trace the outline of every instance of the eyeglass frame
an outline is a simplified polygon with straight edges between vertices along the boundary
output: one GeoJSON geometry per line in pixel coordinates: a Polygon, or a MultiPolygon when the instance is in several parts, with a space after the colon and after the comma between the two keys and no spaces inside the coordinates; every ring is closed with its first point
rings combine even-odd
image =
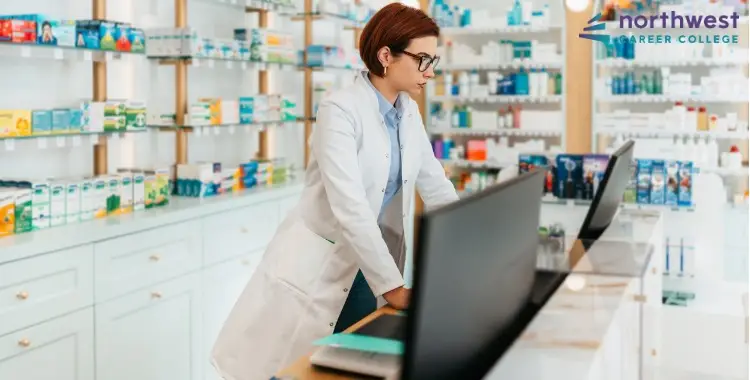
{"type": "Polygon", "coordinates": [[[405,50],[401,51],[401,53],[405,54],[419,62],[418,69],[420,72],[424,72],[428,70],[432,66],[434,71],[435,70],[440,61],[440,56],[436,55],[434,56],[430,56],[425,53],[419,53],[426,55],[421,55],[412,53],[405,50]],[[421,69],[423,62],[427,62],[425,68],[421,69]],[[425,61],[426,58],[429,61],[425,61]]]}

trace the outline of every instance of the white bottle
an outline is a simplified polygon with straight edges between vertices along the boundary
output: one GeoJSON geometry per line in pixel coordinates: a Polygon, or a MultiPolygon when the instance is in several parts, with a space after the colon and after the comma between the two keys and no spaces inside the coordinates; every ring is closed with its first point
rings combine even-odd
{"type": "Polygon", "coordinates": [[[470,80],[469,75],[466,71],[460,73],[459,75],[459,79],[458,83],[459,87],[459,95],[463,97],[469,96],[470,94],[470,80]]]}
{"type": "Polygon", "coordinates": [[[532,1],[528,0],[526,0],[522,2],[522,21],[523,25],[530,25],[531,23],[532,11],[532,1]]]}
{"type": "Polygon", "coordinates": [[[712,138],[709,142],[707,147],[708,153],[708,167],[714,168],[718,166],[719,156],[719,148],[718,144],[716,140],[712,138]]]}
{"type": "Polygon", "coordinates": [[[505,123],[505,115],[500,112],[498,112],[497,117],[496,127],[501,130],[506,128],[505,123]]]}
{"type": "Polygon", "coordinates": [[[548,91],[548,83],[549,79],[548,74],[544,68],[543,68],[539,74],[538,85],[539,83],[539,88],[538,93],[541,97],[547,95],[548,91]]]}
{"type": "Polygon", "coordinates": [[[491,95],[496,95],[497,93],[497,77],[498,73],[493,71],[491,71],[487,73],[487,84],[490,96],[491,95]]]}
{"type": "Polygon", "coordinates": [[[480,80],[479,74],[477,70],[473,70],[469,76],[469,86],[470,88],[469,93],[473,96],[479,96],[481,95],[476,92],[479,88],[480,80]]]}
{"type": "Polygon", "coordinates": [[[528,91],[529,91],[528,95],[532,97],[538,96],[537,92],[538,88],[538,76],[536,70],[537,69],[531,68],[528,72],[528,91]]]}
{"type": "Polygon", "coordinates": [[[686,108],[682,102],[676,102],[673,108],[673,112],[675,123],[675,129],[682,130],[686,130],[686,108]]]}
{"type": "Polygon", "coordinates": [[[454,95],[453,94],[453,78],[451,73],[449,72],[445,72],[443,76],[444,78],[445,95],[449,97],[454,95]]]}

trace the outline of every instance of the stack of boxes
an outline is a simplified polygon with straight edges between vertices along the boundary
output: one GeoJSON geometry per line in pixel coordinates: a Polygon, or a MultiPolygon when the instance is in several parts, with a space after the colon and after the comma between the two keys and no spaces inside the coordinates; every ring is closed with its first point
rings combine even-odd
{"type": "Polygon", "coordinates": [[[169,201],[169,169],[119,169],[116,174],[79,179],[56,179],[32,180],[0,179],[0,236],[22,233],[115,215],[126,214],[166,205],[169,201]]]}
{"type": "Polygon", "coordinates": [[[89,49],[139,53],[145,53],[145,36],[143,30],[133,27],[129,24],[102,20],[64,20],[52,18],[41,14],[25,14],[23,15],[8,15],[0,16],[0,41],[70,47],[77,47],[89,49]]]}
{"type": "Polygon", "coordinates": [[[243,163],[230,165],[212,162],[202,162],[191,164],[182,164],[177,166],[177,178],[176,195],[190,197],[208,197],[236,192],[245,189],[249,189],[259,185],[267,185],[283,183],[287,181],[287,169],[282,159],[270,161],[259,161],[253,160],[243,163]]]}
{"type": "MultiPolygon", "coordinates": [[[[328,67],[351,68],[362,68],[364,65],[361,60],[358,50],[347,50],[337,46],[317,45],[311,45],[307,47],[307,66],[314,67],[328,67]]],[[[303,53],[305,52],[300,51],[300,61],[303,62],[303,53]]]]}
{"type": "Polygon", "coordinates": [[[66,108],[47,110],[0,110],[0,137],[17,137],[37,135],[62,134],[88,132],[111,132],[138,131],[146,129],[146,110],[145,103],[138,101],[129,101],[111,100],[104,102],[96,102],[84,101],[78,108],[66,108]]]}
{"type": "Polygon", "coordinates": [[[278,94],[260,95],[241,97],[237,100],[228,100],[217,98],[201,98],[190,105],[186,119],[186,126],[208,126],[250,124],[270,122],[279,122],[296,121],[298,118],[295,113],[296,104],[292,98],[278,94]]]}
{"type": "Polygon", "coordinates": [[[298,50],[294,48],[292,36],[288,33],[257,28],[253,29],[235,29],[234,34],[234,39],[225,39],[207,38],[199,35],[195,29],[188,27],[184,28],[154,28],[146,31],[148,41],[146,53],[149,57],[160,58],[174,58],[187,57],[259,62],[276,63],[298,65],[298,50]]]}

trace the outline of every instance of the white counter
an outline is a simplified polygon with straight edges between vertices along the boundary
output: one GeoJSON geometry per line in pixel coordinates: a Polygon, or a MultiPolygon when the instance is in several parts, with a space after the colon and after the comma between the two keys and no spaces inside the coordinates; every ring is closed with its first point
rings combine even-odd
{"type": "Polygon", "coordinates": [[[169,205],[126,215],[112,216],[95,220],[72,224],[0,238],[0,264],[37,255],[74,247],[119,236],[126,235],[223,212],[300,193],[303,186],[303,180],[295,180],[284,184],[266,187],[259,187],[237,193],[207,198],[170,197],[169,205]]]}
{"type": "Polygon", "coordinates": [[[564,284],[558,288],[548,302],[529,324],[522,334],[486,376],[486,380],[507,379],[561,380],[639,379],[642,366],[653,366],[656,354],[660,351],[658,335],[659,312],[661,305],[661,276],[660,261],[654,251],[661,248],[663,233],[661,213],[633,211],[620,214],[605,235],[571,268],[564,284]]]}

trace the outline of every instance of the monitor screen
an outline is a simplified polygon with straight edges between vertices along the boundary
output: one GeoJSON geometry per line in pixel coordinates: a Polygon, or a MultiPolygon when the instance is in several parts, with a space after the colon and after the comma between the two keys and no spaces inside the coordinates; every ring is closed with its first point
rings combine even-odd
{"type": "Polygon", "coordinates": [[[451,204],[422,215],[415,261],[414,285],[411,304],[407,314],[407,327],[402,378],[411,380],[472,379],[471,371],[481,371],[482,365],[486,364],[488,369],[497,358],[493,357],[491,362],[484,363],[489,347],[514,321],[521,310],[527,305],[535,276],[539,220],[544,174],[544,170],[536,170],[498,184],[451,204]]]}
{"type": "Polygon", "coordinates": [[[627,142],[616,151],[609,159],[605,174],[589,208],[579,233],[578,237],[585,249],[589,249],[592,244],[600,237],[611,223],[618,210],[630,177],[630,168],[633,157],[634,142],[632,140],[627,142]]]}

